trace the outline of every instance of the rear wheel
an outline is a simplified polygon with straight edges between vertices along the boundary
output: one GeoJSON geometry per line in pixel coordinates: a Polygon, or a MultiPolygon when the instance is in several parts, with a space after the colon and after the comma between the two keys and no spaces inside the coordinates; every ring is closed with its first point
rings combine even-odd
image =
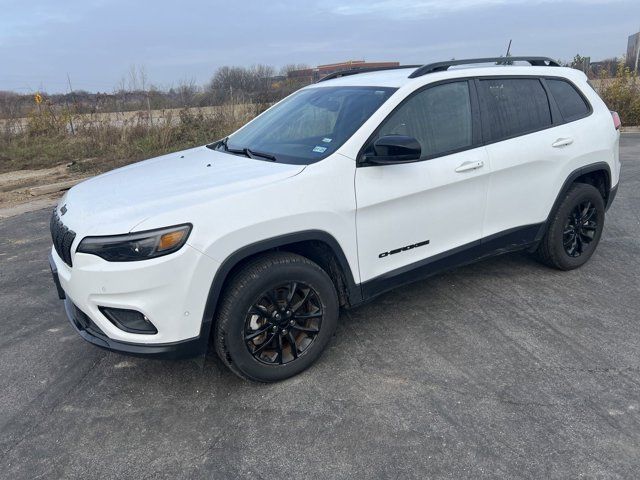
{"type": "Polygon", "coordinates": [[[338,299],[333,283],[327,274],[316,264],[301,256],[283,252],[274,252],[258,258],[247,265],[232,278],[223,295],[216,321],[215,336],[216,351],[220,357],[234,373],[243,378],[256,381],[271,382],[284,379],[301,372],[315,362],[326,346],[336,328],[338,316],[338,299]]]}
{"type": "Polygon", "coordinates": [[[588,184],[576,183],[569,190],[555,213],[541,242],[536,252],[536,256],[544,263],[552,267],[563,270],[569,270],[577,268],[586,263],[594,252],[599,242],[604,227],[605,213],[604,201],[598,189],[588,184]]]}

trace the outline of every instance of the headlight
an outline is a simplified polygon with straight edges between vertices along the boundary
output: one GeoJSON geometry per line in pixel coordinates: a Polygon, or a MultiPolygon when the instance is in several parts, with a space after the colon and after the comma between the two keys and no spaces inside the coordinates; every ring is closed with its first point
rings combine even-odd
{"type": "Polygon", "coordinates": [[[191,223],[160,229],[121,235],[93,237],[85,237],[78,246],[77,252],[96,255],[108,261],[119,262],[144,260],[158,257],[172,253],[180,249],[185,244],[192,227],[191,223]]]}

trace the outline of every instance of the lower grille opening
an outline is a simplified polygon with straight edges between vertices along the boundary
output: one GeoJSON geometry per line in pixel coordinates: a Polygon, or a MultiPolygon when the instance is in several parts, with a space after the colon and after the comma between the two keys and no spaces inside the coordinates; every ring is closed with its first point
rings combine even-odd
{"type": "Polygon", "coordinates": [[[144,334],[155,334],[158,332],[156,328],[150,320],[140,312],[134,310],[103,307],[98,307],[102,314],[118,328],[129,333],[144,334]]]}
{"type": "Polygon", "coordinates": [[[71,309],[71,315],[74,325],[80,330],[84,330],[95,336],[104,336],[104,333],[100,329],[87,315],[68,299],[64,301],[70,303],[71,309]]]}

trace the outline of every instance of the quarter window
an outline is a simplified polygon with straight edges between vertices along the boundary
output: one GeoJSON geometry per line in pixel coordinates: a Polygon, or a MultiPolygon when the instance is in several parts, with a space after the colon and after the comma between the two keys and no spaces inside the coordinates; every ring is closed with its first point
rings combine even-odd
{"type": "Polygon", "coordinates": [[[553,79],[547,79],[546,83],[550,91],[556,102],[564,120],[568,122],[581,118],[589,114],[590,108],[583,98],[570,83],[563,80],[553,79]]]}
{"type": "Polygon", "coordinates": [[[452,152],[471,146],[473,141],[472,134],[472,117],[468,83],[464,81],[443,84],[428,88],[414,95],[398,108],[382,125],[377,136],[378,138],[387,135],[404,135],[416,138],[420,143],[422,152],[421,158],[427,158],[452,152]]]}
{"type": "Polygon", "coordinates": [[[479,80],[479,97],[483,120],[483,127],[485,134],[485,141],[493,142],[512,137],[529,133],[546,128],[552,125],[552,120],[548,97],[539,79],[517,78],[519,79],[493,79],[479,80]]]}

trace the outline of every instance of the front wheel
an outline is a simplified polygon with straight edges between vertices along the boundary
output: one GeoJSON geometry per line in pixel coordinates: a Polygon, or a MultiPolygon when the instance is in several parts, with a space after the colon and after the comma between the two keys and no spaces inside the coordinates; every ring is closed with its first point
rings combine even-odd
{"type": "Polygon", "coordinates": [[[588,184],[576,183],[568,191],[551,220],[546,233],[536,251],[536,255],[541,261],[549,266],[562,270],[569,270],[577,268],[586,263],[593,254],[599,242],[603,230],[605,218],[605,210],[604,201],[598,189],[588,184]]]}
{"type": "Polygon", "coordinates": [[[339,313],[338,299],[333,283],[325,271],[305,257],[285,252],[274,252],[260,257],[252,261],[234,275],[224,292],[216,320],[215,335],[215,344],[218,355],[233,372],[242,378],[264,382],[278,381],[300,373],[318,359],[335,330],[339,313]]]}

